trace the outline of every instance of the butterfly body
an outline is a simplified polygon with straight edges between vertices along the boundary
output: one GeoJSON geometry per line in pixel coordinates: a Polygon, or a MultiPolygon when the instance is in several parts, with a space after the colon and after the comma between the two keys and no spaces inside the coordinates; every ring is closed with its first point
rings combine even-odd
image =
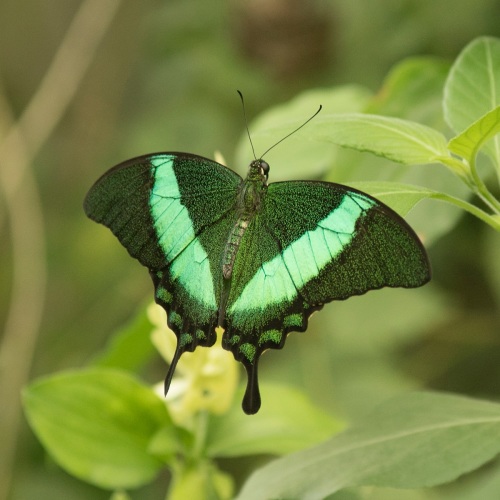
{"type": "Polygon", "coordinates": [[[242,184],[237,197],[236,209],[237,219],[228,237],[223,256],[223,278],[228,279],[231,277],[234,263],[241,240],[253,217],[260,210],[261,202],[267,189],[267,177],[269,170],[269,166],[261,160],[257,160],[251,163],[247,177],[242,184]]]}
{"type": "Polygon", "coordinates": [[[242,407],[246,413],[256,413],[260,406],[257,373],[258,360],[264,350],[282,348],[290,331],[305,331],[309,315],[331,300],[340,300],[382,287],[417,287],[429,281],[430,272],[426,253],[417,236],[400,216],[371,196],[348,187],[327,182],[299,181],[268,183],[269,165],[261,159],[252,161],[245,179],[223,166],[206,158],[186,153],[157,153],[128,160],[103,175],[90,190],[85,201],[85,211],[89,217],[109,227],[131,254],[149,269],[155,288],[155,300],[168,312],[168,324],[177,336],[178,345],[165,382],[167,392],[177,361],[183,352],[213,345],[216,339],[215,327],[224,327],[223,346],[245,365],[249,380],[242,407]]]}

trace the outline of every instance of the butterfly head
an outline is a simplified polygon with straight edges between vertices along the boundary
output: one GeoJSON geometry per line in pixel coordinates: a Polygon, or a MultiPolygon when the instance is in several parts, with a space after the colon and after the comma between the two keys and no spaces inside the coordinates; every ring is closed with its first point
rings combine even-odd
{"type": "Polygon", "coordinates": [[[268,175],[269,175],[270,167],[268,163],[262,159],[256,159],[251,162],[249,166],[248,179],[253,181],[260,180],[263,184],[267,183],[268,175]]]}

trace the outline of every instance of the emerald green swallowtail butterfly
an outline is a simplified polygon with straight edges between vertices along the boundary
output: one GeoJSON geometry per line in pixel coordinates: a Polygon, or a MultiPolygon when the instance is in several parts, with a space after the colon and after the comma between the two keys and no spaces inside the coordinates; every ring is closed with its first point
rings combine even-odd
{"type": "Polygon", "coordinates": [[[246,414],[255,414],[260,408],[257,369],[260,355],[267,349],[282,349],[289,331],[306,331],[309,316],[326,303],[384,287],[418,287],[430,280],[430,268],[426,253],[419,239],[406,222],[390,208],[371,196],[344,185],[315,181],[295,181],[268,183],[269,166],[262,158],[251,161],[245,180],[226,167],[209,159],[188,153],[166,152],[144,155],[121,163],[104,174],[89,191],[83,206],[88,217],[110,228],[131,255],[148,268],[154,284],[156,301],[167,311],[169,326],[177,335],[177,348],[165,381],[165,394],[168,390],[177,362],[182,354],[199,346],[211,347],[216,339],[215,327],[224,327],[223,346],[245,365],[248,377],[247,387],[242,406],[246,414]]]}

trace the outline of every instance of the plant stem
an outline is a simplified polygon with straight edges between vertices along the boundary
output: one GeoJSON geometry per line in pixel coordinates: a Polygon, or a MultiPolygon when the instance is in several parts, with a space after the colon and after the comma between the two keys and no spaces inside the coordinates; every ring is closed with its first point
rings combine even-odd
{"type": "Polygon", "coordinates": [[[475,155],[470,164],[470,170],[475,187],[475,193],[487,206],[491,208],[493,212],[500,215],[500,203],[490,192],[477,172],[475,157],[475,155]]]}
{"type": "Polygon", "coordinates": [[[470,213],[492,227],[494,229],[500,232],[500,217],[490,215],[479,208],[465,201],[450,195],[443,193],[437,193],[430,197],[448,202],[455,205],[464,210],[470,213]]]}

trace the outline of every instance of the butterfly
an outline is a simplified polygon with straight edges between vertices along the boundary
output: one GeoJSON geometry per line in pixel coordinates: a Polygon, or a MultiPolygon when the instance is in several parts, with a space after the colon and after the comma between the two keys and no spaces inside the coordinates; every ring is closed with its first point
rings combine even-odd
{"type": "Polygon", "coordinates": [[[251,162],[245,179],[219,163],[191,153],[164,152],[145,155],[128,160],[109,170],[92,187],[85,198],[84,209],[88,217],[110,228],[130,254],[148,269],[154,285],[156,302],[167,311],[169,326],[177,336],[177,347],[165,381],[166,395],[180,355],[199,346],[210,347],[216,342],[216,326],[225,329],[221,345],[246,367],[248,379],[242,406],[245,413],[254,414],[259,410],[261,402],[258,384],[258,360],[266,349],[282,349],[289,331],[306,331],[309,316],[331,300],[340,300],[384,287],[419,287],[430,279],[429,261],[422,243],[407,223],[390,208],[370,195],[343,185],[318,181],[292,181],[268,183],[270,165],[261,158],[251,162]]]}

